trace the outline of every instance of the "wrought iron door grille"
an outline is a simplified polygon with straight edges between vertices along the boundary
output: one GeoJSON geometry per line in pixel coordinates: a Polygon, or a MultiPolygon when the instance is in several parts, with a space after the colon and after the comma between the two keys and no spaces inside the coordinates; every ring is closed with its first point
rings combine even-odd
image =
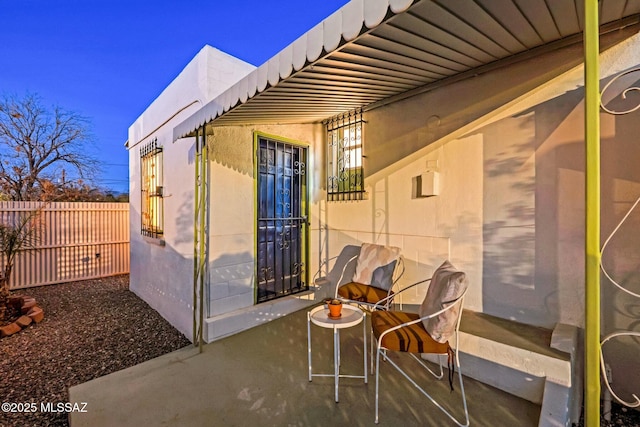
{"type": "Polygon", "coordinates": [[[304,282],[305,270],[303,243],[306,237],[306,218],[304,210],[304,203],[306,191],[306,149],[304,148],[259,136],[258,151],[258,187],[257,262],[258,290],[257,301],[262,302],[308,290],[308,285],[304,282]]]}
{"type": "Polygon", "coordinates": [[[327,130],[327,193],[329,201],[348,200],[362,200],[364,192],[363,143],[363,119],[361,110],[356,110],[336,116],[326,122],[327,130]]]}

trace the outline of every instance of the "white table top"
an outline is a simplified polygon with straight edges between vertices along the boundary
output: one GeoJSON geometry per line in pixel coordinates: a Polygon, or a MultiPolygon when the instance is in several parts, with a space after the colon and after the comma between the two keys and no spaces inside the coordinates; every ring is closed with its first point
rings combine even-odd
{"type": "Polygon", "coordinates": [[[364,312],[358,307],[346,304],[342,304],[342,315],[338,318],[329,317],[329,309],[322,305],[315,308],[310,311],[309,314],[311,322],[318,326],[326,328],[335,328],[340,329],[354,326],[360,323],[364,317],[364,312]]]}

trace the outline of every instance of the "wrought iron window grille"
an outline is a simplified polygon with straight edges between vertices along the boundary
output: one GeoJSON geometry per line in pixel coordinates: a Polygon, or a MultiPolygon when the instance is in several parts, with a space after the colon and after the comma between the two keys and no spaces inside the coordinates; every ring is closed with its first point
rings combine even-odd
{"type": "Polygon", "coordinates": [[[163,147],[159,146],[156,139],[155,139],[141,147],[140,152],[141,184],[141,234],[146,237],[157,238],[161,237],[163,233],[163,187],[162,183],[163,177],[163,147]]]}
{"type": "Polygon", "coordinates": [[[329,201],[337,201],[360,200],[364,199],[364,181],[363,128],[364,123],[362,109],[357,109],[334,117],[324,122],[327,128],[327,197],[329,201]]]}

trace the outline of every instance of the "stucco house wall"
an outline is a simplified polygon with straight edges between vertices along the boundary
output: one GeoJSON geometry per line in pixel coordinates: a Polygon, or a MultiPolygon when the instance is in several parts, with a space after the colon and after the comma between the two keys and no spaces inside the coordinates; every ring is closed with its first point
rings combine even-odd
{"type": "Polygon", "coordinates": [[[255,68],[251,65],[206,45],[129,128],[128,144],[130,172],[130,204],[131,256],[130,289],[142,298],[188,338],[192,338],[193,240],[193,221],[195,174],[194,170],[195,142],[194,137],[173,141],[173,127],[255,68]],[[160,239],[144,238],[141,233],[141,191],[140,148],[155,139],[163,149],[164,233],[160,239]]]}
{"type": "Polygon", "coordinates": [[[255,306],[255,212],[254,137],[255,132],[268,135],[276,139],[281,138],[308,147],[308,179],[310,188],[317,188],[318,182],[313,173],[321,169],[320,149],[324,140],[323,128],[321,124],[298,124],[294,125],[257,125],[212,127],[212,134],[207,137],[210,163],[210,200],[209,221],[210,225],[209,282],[209,317],[212,318],[255,306]]]}

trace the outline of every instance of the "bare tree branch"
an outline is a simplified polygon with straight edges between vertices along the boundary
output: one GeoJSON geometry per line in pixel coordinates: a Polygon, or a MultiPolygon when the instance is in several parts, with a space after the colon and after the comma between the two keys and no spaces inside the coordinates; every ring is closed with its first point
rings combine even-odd
{"type": "Polygon", "coordinates": [[[43,106],[40,96],[28,94],[22,98],[6,95],[0,98],[0,198],[11,200],[41,200],[44,191],[43,187],[44,183],[59,182],[64,183],[66,179],[83,178],[92,178],[98,166],[98,161],[90,154],[88,147],[92,141],[89,122],[85,117],[57,106],[47,109],[43,106]]]}

